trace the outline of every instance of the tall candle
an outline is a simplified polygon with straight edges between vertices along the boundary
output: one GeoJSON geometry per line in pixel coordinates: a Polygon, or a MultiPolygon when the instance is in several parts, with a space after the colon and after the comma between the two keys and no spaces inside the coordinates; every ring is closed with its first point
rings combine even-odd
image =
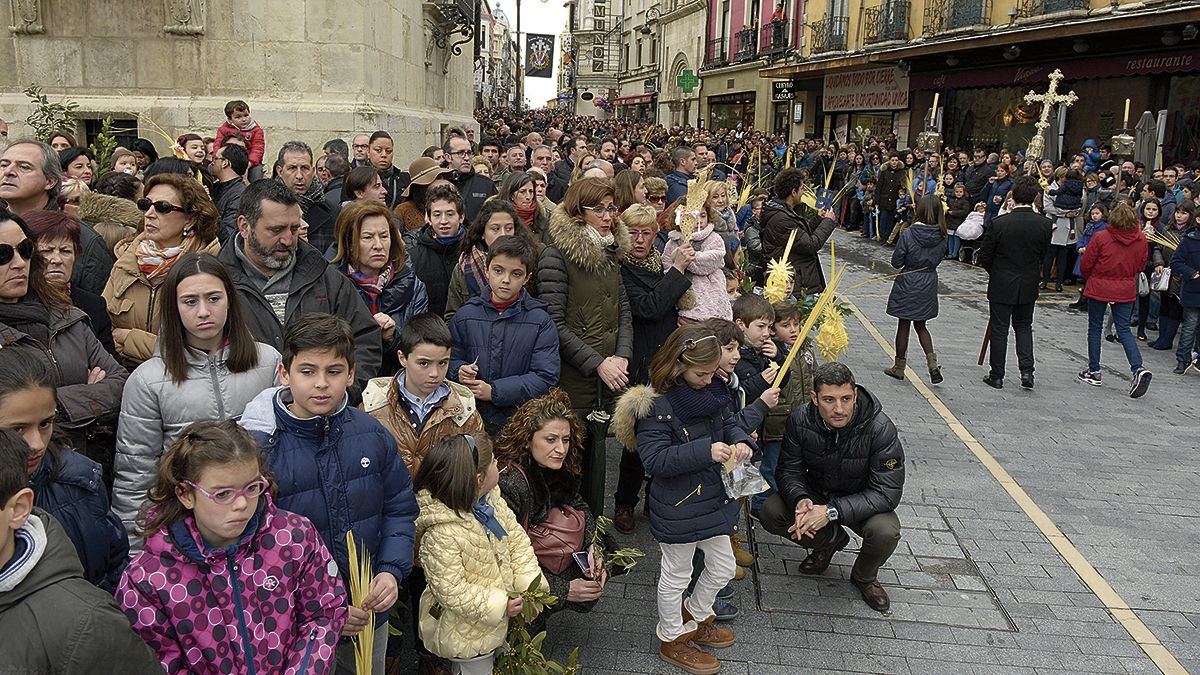
{"type": "Polygon", "coordinates": [[[1124,119],[1123,126],[1124,128],[1128,128],[1129,113],[1130,107],[1130,100],[1128,97],[1125,101],[1124,119]]]}
{"type": "Polygon", "coordinates": [[[935,92],[932,108],[931,107],[930,124],[931,126],[936,124],[936,114],[940,92],[935,92]]]}

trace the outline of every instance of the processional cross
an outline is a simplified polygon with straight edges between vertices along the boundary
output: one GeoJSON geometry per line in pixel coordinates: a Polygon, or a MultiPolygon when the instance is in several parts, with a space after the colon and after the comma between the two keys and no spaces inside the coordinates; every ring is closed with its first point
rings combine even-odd
{"type": "Polygon", "coordinates": [[[1037,102],[1043,103],[1039,119],[1035,124],[1035,133],[1029,144],[1026,154],[1026,158],[1036,160],[1042,158],[1044,150],[1044,133],[1050,127],[1049,118],[1051,109],[1056,105],[1063,104],[1069,106],[1078,101],[1078,97],[1073,90],[1065,94],[1059,94],[1057,90],[1058,84],[1064,77],[1060,69],[1055,69],[1049,76],[1049,88],[1045,94],[1036,94],[1032,89],[1024,97],[1024,101],[1029,104],[1037,102]]]}

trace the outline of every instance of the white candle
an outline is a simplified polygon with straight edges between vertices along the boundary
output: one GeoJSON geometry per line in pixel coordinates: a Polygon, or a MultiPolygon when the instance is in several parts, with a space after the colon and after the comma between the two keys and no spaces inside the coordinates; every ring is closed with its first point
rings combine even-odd
{"type": "Polygon", "coordinates": [[[935,96],[933,100],[933,104],[931,109],[930,122],[930,126],[936,124],[936,114],[940,92],[935,92],[935,96]]]}
{"type": "Polygon", "coordinates": [[[1130,107],[1130,100],[1128,97],[1125,101],[1124,119],[1123,126],[1124,128],[1128,128],[1129,113],[1130,107]]]}

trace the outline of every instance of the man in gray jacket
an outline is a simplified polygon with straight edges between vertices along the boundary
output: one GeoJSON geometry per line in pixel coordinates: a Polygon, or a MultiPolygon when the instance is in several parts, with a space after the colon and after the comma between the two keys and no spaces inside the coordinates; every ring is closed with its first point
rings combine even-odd
{"type": "Polygon", "coordinates": [[[299,238],[298,233],[304,222],[298,195],[278,181],[259,180],[247,187],[240,204],[237,235],[223,246],[218,257],[228,270],[242,303],[247,324],[256,340],[270,345],[281,351],[284,328],[295,318],[310,312],[322,312],[341,317],[350,323],[355,337],[356,384],[351,390],[352,402],[356,405],[366,382],[377,373],[382,361],[382,343],[380,329],[349,278],[327,263],[320,252],[299,238]]]}

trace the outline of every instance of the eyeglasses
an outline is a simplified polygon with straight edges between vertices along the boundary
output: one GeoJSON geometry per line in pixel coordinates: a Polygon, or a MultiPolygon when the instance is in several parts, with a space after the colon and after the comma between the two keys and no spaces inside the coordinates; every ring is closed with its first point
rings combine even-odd
{"type": "Polygon", "coordinates": [[[462,157],[466,157],[471,155],[471,151],[469,150],[462,150],[458,151],[446,152],[445,154],[449,156],[462,157]]]}
{"type": "Polygon", "coordinates": [[[663,203],[665,200],[665,195],[647,195],[647,201],[655,203],[663,203]]]}
{"type": "Polygon", "coordinates": [[[35,250],[35,246],[32,240],[27,238],[20,242],[15,246],[8,244],[0,244],[0,265],[5,265],[9,263],[13,260],[15,254],[19,254],[23,260],[27,261],[31,260],[35,250]]]}
{"type": "Polygon", "coordinates": [[[614,217],[619,211],[618,207],[613,206],[607,207],[607,208],[599,206],[584,206],[583,209],[591,211],[597,215],[602,217],[606,214],[614,217]]]}
{"type": "Polygon", "coordinates": [[[354,144],[352,147],[355,149],[365,149],[369,148],[369,144],[354,144]]]}
{"type": "Polygon", "coordinates": [[[177,206],[164,200],[153,201],[147,198],[141,198],[136,203],[139,210],[144,212],[153,207],[156,212],[163,215],[166,215],[177,211],[185,213],[190,213],[187,209],[181,206],[177,206]]]}
{"type": "Polygon", "coordinates": [[[261,475],[238,491],[232,488],[224,488],[212,494],[189,480],[183,482],[203,494],[216,504],[223,505],[231,505],[239,496],[244,496],[248,499],[256,499],[265,492],[269,485],[269,480],[261,475]]]}
{"type": "Polygon", "coordinates": [[[710,335],[697,339],[688,339],[683,342],[683,351],[691,351],[701,344],[708,340],[712,340],[716,341],[717,339],[715,335],[710,335]]]}

